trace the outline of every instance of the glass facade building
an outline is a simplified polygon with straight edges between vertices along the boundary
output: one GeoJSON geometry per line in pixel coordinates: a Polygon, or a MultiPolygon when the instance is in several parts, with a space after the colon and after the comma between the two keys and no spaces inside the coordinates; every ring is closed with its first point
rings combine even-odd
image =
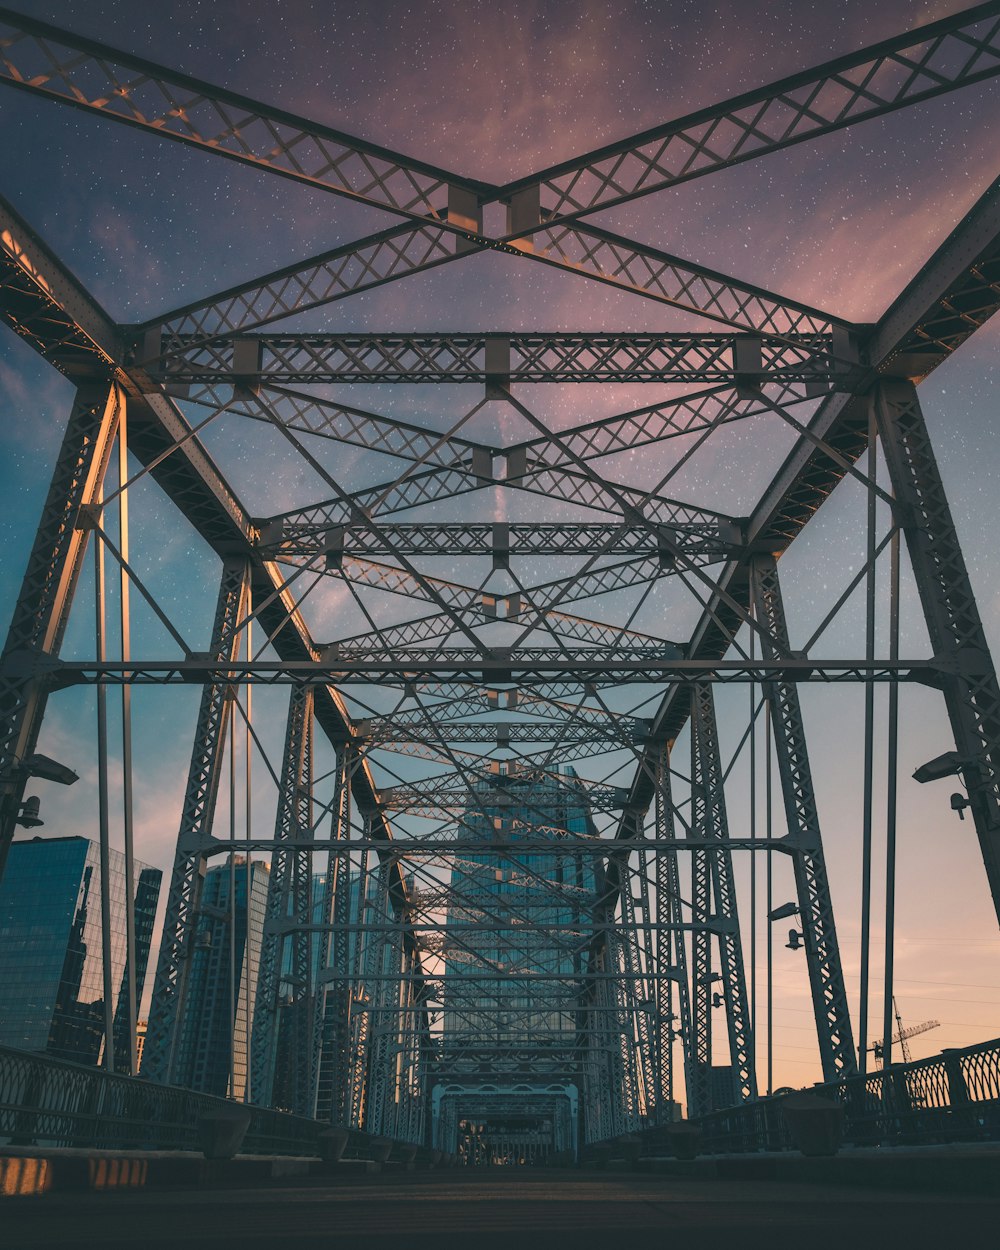
{"type": "MultiPolygon", "coordinates": [[[[295,986],[293,941],[289,936],[283,944],[280,971],[275,1072],[273,1084],[272,1106],[311,1115],[311,1092],[301,1088],[301,1055],[311,1047],[315,995],[321,991],[321,975],[326,969],[328,934],[321,932],[308,934],[309,956],[309,986],[295,986]]],[[[311,878],[310,906],[312,924],[319,926],[325,924],[327,873],[315,873],[311,878]]],[[[349,902],[347,921],[352,926],[358,925],[362,916],[361,895],[362,875],[352,870],[348,878],[349,902]]],[[[348,969],[354,968],[357,951],[358,934],[352,930],[348,935],[348,969]]]]}
{"type": "MultiPolygon", "coordinates": [[[[94,1065],[103,1060],[105,1025],[104,982],[101,931],[101,881],[99,845],[80,836],[14,841],[0,888],[0,1044],[94,1065]]],[[[127,991],[125,858],[120,852],[110,851],[110,919],[116,1067],[124,1069],[130,1048],[127,991]]],[[[162,875],[160,870],[135,862],[136,996],[141,999],[162,875]]]]}
{"type": "Polygon", "coordinates": [[[433,1143],[469,1162],[512,1163],[540,1159],[555,1151],[574,1151],[578,1139],[587,1014],[581,995],[591,933],[600,896],[598,873],[603,872],[596,854],[557,848],[556,844],[598,838],[587,798],[571,768],[557,773],[485,776],[474,784],[461,822],[461,836],[502,842],[510,849],[463,852],[450,870],[440,1060],[431,1099],[433,1143]],[[534,844],[522,852],[518,842],[534,844]]]}
{"type": "Polygon", "coordinates": [[[246,1096],[250,1031],[255,1002],[266,906],[269,871],[266,863],[236,857],[233,865],[226,863],[211,868],[206,874],[188,970],[183,1012],[178,1024],[176,1083],[205,1093],[242,1099],[246,1096]]]}
{"type": "Polygon", "coordinates": [[[516,854],[518,841],[542,842],[597,835],[586,799],[571,769],[562,775],[484,778],[472,793],[462,821],[463,834],[493,839],[499,835],[511,844],[511,853],[466,854],[451,872],[449,925],[454,927],[445,973],[443,1052],[475,1052],[479,1047],[514,1049],[519,1045],[562,1047],[576,1035],[578,1003],[574,999],[573,978],[582,975],[584,954],[579,940],[591,923],[597,895],[596,856],[534,849],[516,854]]]}

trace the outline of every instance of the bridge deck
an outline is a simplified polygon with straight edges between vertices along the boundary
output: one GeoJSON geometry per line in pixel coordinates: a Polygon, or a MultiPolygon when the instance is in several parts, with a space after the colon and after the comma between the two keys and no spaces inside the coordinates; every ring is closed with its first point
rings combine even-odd
{"type": "Polygon", "coordinates": [[[812,1249],[904,1245],[908,1247],[993,1244],[1000,1217],[1000,1202],[994,1198],[798,1184],[681,1180],[650,1176],[560,1171],[491,1171],[353,1176],[347,1179],[299,1178],[283,1185],[250,1191],[229,1189],[115,1193],[55,1194],[39,1199],[15,1199],[4,1202],[2,1244],[11,1250],[98,1249],[121,1246],[224,1250],[228,1247],[361,1248],[404,1247],[408,1250],[489,1250],[499,1247],[588,1250],[595,1247],[699,1246],[699,1250],[807,1245],[812,1249]]]}

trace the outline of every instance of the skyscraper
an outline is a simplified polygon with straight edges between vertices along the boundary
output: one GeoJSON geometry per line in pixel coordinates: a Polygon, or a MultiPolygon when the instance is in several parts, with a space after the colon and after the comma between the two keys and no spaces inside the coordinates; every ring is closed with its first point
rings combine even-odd
{"type": "Polygon", "coordinates": [[[188,971],[183,1013],[178,1023],[176,1083],[202,1092],[241,1099],[247,1094],[249,1023],[253,1018],[267,893],[268,865],[236,856],[232,864],[219,864],[207,872],[203,888],[200,912],[188,971]]]}
{"type": "Polygon", "coordinates": [[[502,1154],[529,1137],[542,1143],[544,1150],[572,1148],[581,1087],[580,980],[585,965],[587,935],[599,897],[595,855],[561,849],[558,843],[597,836],[586,795],[571,769],[564,772],[485,776],[473,785],[462,821],[463,835],[504,842],[511,850],[463,853],[454,863],[450,877],[440,1081],[435,1102],[439,1144],[462,1150],[463,1125],[475,1124],[477,1158],[486,1134],[492,1154],[502,1154]],[[517,848],[519,841],[535,844],[521,853],[517,848]]]}
{"type": "MultiPolygon", "coordinates": [[[[13,843],[0,888],[0,1044],[49,1054],[81,1063],[96,1064],[102,1061],[105,1037],[104,973],[102,956],[100,850],[98,844],[79,836],[18,841],[13,843]]],[[[127,991],[125,858],[112,849],[110,859],[112,984],[116,987],[113,1007],[115,1064],[124,1071],[130,1047],[127,991]]],[[[137,862],[135,866],[136,998],[140,999],[144,982],[162,872],[137,862]]]]}
{"type": "MultiPolygon", "coordinates": [[[[312,1114],[315,1091],[311,1086],[312,1068],[319,1058],[313,1051],[316,1041],[313,1031],[314,1025],[315,996],[320,992],[330,944],[328,934],[321,930],[307,935],[309,986],[298,986],[295,981],[293,942],[289,937],[283,944],[281,957],[274,1070],[271,1105],[303,1114],[312,1114]]],[[[356,929],[362,918],[361,873],[350,869],[346,878],[348,894],[347,923],[352,927],[347,936],[347,968],[336,969],[345,979],[354,971],[358,950],[358,935],[356,929]]],[[[328,880],[327,873],[312,874],[310,889],[311,922],[319,927],[330,922],[325,912],[330,902],[326,895],[328,880]]],[[[350,975],[351,993],[360,992],[357,978],[350,975]]]]}

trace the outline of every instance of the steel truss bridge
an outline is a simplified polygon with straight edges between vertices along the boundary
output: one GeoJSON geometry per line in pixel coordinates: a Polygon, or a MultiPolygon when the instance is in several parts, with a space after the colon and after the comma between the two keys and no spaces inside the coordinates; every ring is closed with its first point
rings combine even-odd
{"type": "MultiPolygon", "coordinates": [[[[48,700],[79,684],[96,687],[101,840],[109,839],[108,777],[124,785],[126,853],[131,856],[131,689],[137,685],[197,685],[199,701],[141,1073],[163,1084],[192,1085],[180,1043],[210,864],[269,857],[264,933],[242,1037],[247,1063],[229,1093],[354,1130],[453,1149],[462,1125],[486,1121],[507,1142],[548,1135],[560,1150],[668,1121],[678,1100],[702,1116],[722,1100],[754,1101],[759,1087],[735,852],[789,865],[824,1081],[852,1079],[878,1025],[850,1015],[800,697],[802,683],[860,684],[865,702],[864,826],[871,847],[876,696],[890,709],[885,783],[894,794],[900,682],[938,691],[993,898],[1000,909],[1000,690],[918,397],[918,386],[1000,307],[1000,182],[995,182],[874,324],[859,325],[591,224],[607,210],[1000,75],[1000,3],[988,3],[501,186],[467,178],[0,8],[0,81],[19,92],[75,108],[396,216],[398,224],[135,325],[116,324],[7,201],[0,203],[0,309],[8,326],[77,387],[6,642],[0,671],[2,851],[14,836],[48,700]],[[492,251],[523,273],[542,265],[653,303],[697,328],[659,334],[429,331],[336,333],[285,328],[352,296],[492,251]],[[189,640],[129,557],[129,494],[148,476],[220,560],[217,604],[209,635],[189,640]],[[861,485],[865,557],[813,639],[789,635],[780,559],[843,478],[861,485]],[[735,517],[683,487],[683,467],[743,422],[775,467],[750,509],[735,517]],[[277,793],[274,825],[219,817],[236,752],[266,755],[250,691],[287,686],[287,721],[280,758],[266,761],[277,793]],[[258,516],[235,495],[202,438],[234,423],[298,463],[280,510],[258,516]],[[533,407],[544,383],[651,384],[654,402],[583,422],[544,420],[533,407]],[[88,548],[95,553],[98,622],[91,655],[60,655],[88,548]],[[866,625],[853,655],[823,654],[825,630],[854,591],[866,597],[866,625]],[[915,583],[930,652],[902,654],[900,566],[915,583]],[[345,384],[386,384],[421,400],[381,412],[342,401],[345,384]],[[139,603],[167,642],[151,655],[130,628],[129,605],[139,603]],[[457,418],[420,418],[460,382],[476,401],[457,418]],[[730,738],[759,786],[754,808],[734,792],[730,738]],[[109,688],[122,700],[122,760],[108,751],[109,688]],[[510,442],[481,433],[480,410],[502,411],[510,442]],[[741,688],[742,724],[716,709],[729,683],[741,688]],[[775,810],[756,820],[766,775],[775,810]],[[121,629],[104,626],[109,602],[121,608],[121,629]],[[720,1095],[713,1068],[726,1068],[732,1093],[720,1095]]],[[[105,1066],[128,1073],[135,1058],[106,1048],[105,1066]]]]}

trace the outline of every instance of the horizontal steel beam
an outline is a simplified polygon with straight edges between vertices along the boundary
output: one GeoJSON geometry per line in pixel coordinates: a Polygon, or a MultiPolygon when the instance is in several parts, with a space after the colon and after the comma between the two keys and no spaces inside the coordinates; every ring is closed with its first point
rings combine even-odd
{"type": "MultiPolygon", "coordinates": [[[[479,854],[509,857],[521,854],[584,855],[618,855],[634,852],[641,856],[705,850],[704,840],[692,838],[659,841],[653,838],[611,839],[567,834],[559,837],[541,838],[488,837],[480,838],[417,838],[397,836],[393,839],[392,854],[401,858],[479,854]]],[[[210,855],[302,846],[314,851],[339,855],[382,849],[384,842],[368,838],[350,838],[330,841],[262,838],[240,839],[212,838],[199,845],[199,849],[210,855]]],[[[786,837],[774,838],[712,838],[710,847],[750,851],[776,851],[791,854],[795,851],[794,841],[786,837]]]]}
{"type": "Polygon", "coordinates": [[[435,721],[429,710],[425,726],[399,723],[390,718],[355,719],[355,728],[360,742],[375,746],[386,744],[483,744],[493,746],[514,743],[558,743],[563,746],[585,743],[624,742],[639,742],[645,740],[652,723],[643,719],[624,718],[613,724],[580,725],[567,721],[530,722],[442,723],[435,721]]]}
{"type": "MultiPolygon", "coordinates": [[[[299,523],[279,518],[274,524],[262,520],[260,546],[270,558],[321,553],[358,559],[395,555],[416,556],[472,556],[503,560],[540,556],[590,556],[599,551],[604,556],[660,557],[668,550],[648,525],[637,526],[629,522],[574,523],[558,524],[521,522],[503,523],[437,523],[433,521],[413,524],[380,522],[377,527],[299,523]]],[[[672,543],[683,546],[686,553],[726,556],[738,545],[738,530],[727,522],[725,539],[719,524],[713,537],[709,522],[688,531],[679,526],[662,526],[672,543]]]]}
{"type": "Polygon", "coordinates": [[[860,661],[783,660],[750,662],[741,660],[647,660],[615,661],[604,656],[595,661],[563,659],[557,653],[535,660],[468,655],[464,660],[430,656],[425,659],[400,658],[379,663],[308,660],[221,663],[199,658],[152,661],[58,661],[31,655],[14,655],[12,662],[55,689],[81,684],[162,685],[183,683],[340,685],[385,681],[407,683],[414,679],[452,681],[457,679],[504,685],[528,682],[573,681],[611,685],[638,682],[666,683],[717,682],[915,682],[933,685],[945,668],[936,660],[860,661]]]}
{"type": "Polygon", "coordinates": [[[842,361],[854,351],[847,336],[817,334],[774,337],[740,334],[539,333],[457,334],[453,333],[279,334],[226,337],[206,342],[178,335],[179,351],[167,359],[146,358],[149,344],[136,344],[135,360],[171,387],[227,378],[235,385],[310,383],[494,382],[500,385],[519,382],[748,382],[801,380],[814,382],[821,390],[834,379],[841,385],[849,383],[857,370],[842,361]]]}

